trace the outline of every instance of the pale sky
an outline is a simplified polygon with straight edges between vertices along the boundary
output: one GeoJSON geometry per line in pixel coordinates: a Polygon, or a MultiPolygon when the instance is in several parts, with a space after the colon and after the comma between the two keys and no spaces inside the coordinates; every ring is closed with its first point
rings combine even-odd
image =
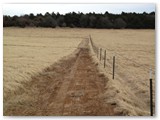
{"type": "Polygon", "coordinates": [[[107,10],[109,13],[113,13],[120,14],[122,11],[127,12],[132,12],[141,13],[145,12],[149,13],[156,10],[156,6],[155,4],[151,4],[147,3],[148,4],[3,4],[3,15],[11,15],[9,16],[17,15],[21,15],[28,14],[32,13],[36,15],[37,13],[41,13],[44,14],[47,12],[51,13],[53,12],[57,13],[58,12],[62,14],[64,14],[70,12],[81,12],[86,13],[90,12],[101,13],[105,13],[107,10]]]}

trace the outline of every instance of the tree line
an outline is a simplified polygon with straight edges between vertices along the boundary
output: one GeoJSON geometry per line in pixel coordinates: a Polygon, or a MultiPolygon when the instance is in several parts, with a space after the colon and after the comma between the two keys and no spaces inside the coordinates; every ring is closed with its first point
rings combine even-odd
{"type": "Polygon", "coordinates": [[[51,12],[53,13],[46,12],[44,15],[40,14],[34,15],[33,13],[20,16],[13,16],[13,17],[6,15],[3,16],[3,26],[6,27],[10,27],[12,26],[25,28],[23,27],[49,27],[53,28],[58,27],[69,27],[73,28],[77,27],[86,28],[95,28],[114,29],[122,29],[126,28],[135,29],[155,29],[155,12],[147,13],[146,12],[140,13],[127,13],[123,12],[120,14],[114,14],[107,12],[103,13],[105,14],[92,12],[85,14],[81,12],[76,13],[74,12],[67,13],[63,15],[64,14],[57,13],[51,12]]]}

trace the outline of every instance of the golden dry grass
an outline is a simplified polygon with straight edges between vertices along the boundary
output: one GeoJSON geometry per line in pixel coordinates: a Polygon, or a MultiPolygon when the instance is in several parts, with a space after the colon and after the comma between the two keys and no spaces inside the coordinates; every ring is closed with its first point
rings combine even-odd
{"type": "MultiPolygon", "coordinates": [[[[27,28],[23,29],[17,28],[5,28],[4,31],[4,98],[7,99],[3,102],[7,105],[7,101],[11,97],[15,98],[16,92],[12,92],[20,87],[24,88],[21,83],[26,82],[30,80],[30,76],[36,74],[42,70],[46,67],[51,65],[62,57],[67,55],[74,51],[80,42],[84,38],[88,38],[88,34],[92,36],[93,41],[97,47],[102,48],[107,50],[107,59],[105,71],[102,65],[103,62],[95,61],[99,64],[99,68],[109,79],[109,80],[106,86],[106,92],[102,96],[106,104],[111,103],[118,105],[117,112],[123,112],[124,115],[149,115],[149,71],[150,65],[154,71],[153,70],[153,81],[155,79],[155,30],[116,30],[94,29],[72,29],[64,28],[66,29],[34,28],[27,28]],[[116,79],[112,80],[112,58],[114,54],[116,57],[116,65],[115,78],[116,79]]],[[[13,105],[19,101],[21,101],[20,96],[19,96],[10,103],[13,105]]],[[[28,93],[25,93],[25,98],[23,94],[23,99],[30,99],[26,97],[28,93]]],[[[33,93],[35,92],[33,89],[33,93]]]]}
{"type": "Polygon", "coordinates": [[[60,58],[69,54],[73,52],[81,41],[81,38],[77,37],[77,38],[67,33],[65,33],[65,30],[60,30],[40,28],[41,29],[35,28],[28,28],[24,29],[16,28],[5,28],[4,31],[4,84],[4,98],[11,94],[17,94],[13,92],[17,89],[17,88],[22,87],[21,84],[22,82],[26,82],[31,79],[29,78],[33,75],[39,72],[44,69],[44,68],[49,66],[60,59],[60,58]]]}
{"type": "MultiPolygon", "coordinates": [[[[102,54],[102,60],[104,55],[104,51],[106,48],[106,53],[107,59],[105,71],[106,76],[110,77],[110,81],[107,85],[106,87],[107,91],[104,95],[104,99],[105,98],[107,103],[116,103],[119,105],[119,109],[116,110],[124,109],[122,111],[129,115],[148,115],[150,114],[150,110],[149,87],[149,72],[150,66],[152,69],[153,86],[154,90],[153,95],[155,97],[155,31],[153,30],[98,30],[100,31],[95,34],[91,33],[93,40],[93,41],[97,46],[98,47],[103,49],[102,54]],[[116,79],[112,80],[112,68],[113,56],[117,57],[116,58],[115,73],[115,78],[116,79]]],[[[101,69],[103,69],[103,59],[101,62],[100,70],[101,69]]],[[[155,98],[154,100],[155,103],[155,98]]]]}

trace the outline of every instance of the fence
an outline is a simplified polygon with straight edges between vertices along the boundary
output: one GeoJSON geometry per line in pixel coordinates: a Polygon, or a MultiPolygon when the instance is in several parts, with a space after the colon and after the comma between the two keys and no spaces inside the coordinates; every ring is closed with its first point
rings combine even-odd
{"type": "MultiPolygon", "coordinates": [[[[104,50],[101,48],[99,48],[94,44],[92,39],[90,35],[89,38],[91,43],[91,47],[92,45],[93,50],[95,53],[97,57],[100,61],[101,62],[103,62],[104,69],[105,67],[106,69],[106,49],[104,50]]],[[[115,56],[113,56],[113,66],[112,77],[114,80],[115,70],[115,56]]],[[[102,64],[102,63],[101,63],[101,64],[102,64]]]]}
{"type": "MultiPolygon", "coordinates": [[[[125,64],[131,64],[135,66],[134,69],[136,68],[138,69],[137,71],[141,70],[142,71],[147,71],[149,70],[147,65],[145,64],[140,64],[137,62],[131,59],[130,59],[119,53],[113,53],[113,50],[106,48],[99,48],[98,45],[97,47],[93,41],[91,36],[89,36],[92,48],[96,55],[99,60],[99,63],[103,66],[105,71],[112,75],[112,79],[115,79],[115,74],[119,77],[125,78],[127,79],[128,75],[130,78],[130,79],[134,81],[135,79],[139,80],[137,79],[141,80],[141,76],[138,76],[138,74],[133,77],[130,76],[129,75],[129,74],[132,75],[134,74],[132,70],[129,71],[128,69],[126,70],[123,69],[126,68],[127,65],[125,64]],[[109,68],[112,68],[112,70],[110,69],[109,71],[109,68]],[[123,63],[121,62],[124,61],[123,63]],[[116,69],[116,74],[115,72],[116,69]],[[110,52],[110,56],[109,54],[110,52]]],[[[152,73],[155,74],[155,71],[153,70],[151,71],[150,69],[150,78],[148,79],[147,76],[147,74],[143,79],[145,80],[149,79],[148,85],[147,85],[150,89],[149,88],[150,104],[150,115],[153,116],[153,85],[154,85],[152,81],[152,73]]],[[[131,88],[132,86],[132,81],[130,84],[131,88]]],[[[144,84],[142,79],[142,85],[143,84],[144,84]]]]}

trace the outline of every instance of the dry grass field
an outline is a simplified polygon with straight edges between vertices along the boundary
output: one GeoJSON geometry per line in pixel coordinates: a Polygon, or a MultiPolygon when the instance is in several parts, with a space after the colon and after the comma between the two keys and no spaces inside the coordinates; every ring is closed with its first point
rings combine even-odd
{"type": "Polygon", "coordinates": [[[23,29],[17,28],[4,28],[4,115],[149,115],[149,68],[152,67],[153,71],[153,80],[155,80],[155,30],[116,30],[94,29],[80,29],[72,28],[74,29],[64,28],[65,29],[58,28],[54,29],[48,28],[27,28],[23,29]],[[102,57],[105,48],[107,56],[106,69],[103,68],[103,61],[100,62],[96,57],[95,53],[92,50],[91,44],[83,41],[88,39],[90,34],[93,41],[98,48],[102,48],[102,57]],[[85,105],[91,103],[99,107],[98,105],[104,106],[102,112],[98,111],[91,111],[96,109],[90,106],[92,110],[88,110],[87,105],[85,105]],[[113,54],[116,58],[115,75],[115,79],[112,81],[112,60],[113,54]],[[96,94],[96,100],[89,102],[85,102],[89,99],[94,98],[92,94],[96,94]],[[83,104],[85,107],[78,107],[77,111],[71,108],[83,104]],[[90,77],[85,71],[81,70],[81,66],[90,72],[90,77]],[[89,81],[87,82],[83,81],[78,77],[82,77],[89,81]],[[82,114],[77,114],[79,110],[85,112],[82,114]],[[72,57],[67,55],[72,53],[75,51],[72,57]],[[103,102],[98,103],[95,101],[103,101],[103,102]],[[63,56],[67,56],[65,60],[63,56]],[[104,114],[106,110],[108,113],[104,114]],[[94,60],[95,64],[92,64],[94,60]],[[48,82],[44,82],[45,79],[48,82]],[[73,97],[74,95],[74,99],[70,99],[73,97]],[[81,89],[85,88],[85,90],[81,89]],[[74,101],[78,100],[78,102],[74,101]]]}
{"type": "MultiPolygon", "coordinates": [[[[107,58],[106,67],[105,71],[107,76],[111,76],[112,79],[112,69],[113,57],[114,55],[116,59],[115,66],[115,78],[112,82],[111,80],[113,86],[108,86],[108,88],[112,88],[110,90],[106,91],[106,95],[111,94],[111,100],[107,99],[108,102],[112,102],[114,101],[120,105],[120,107],[126,109],[127,114],[134,115],[149,115],[150,108],[149,89],[149,77],[150,79],[149,73],[150,67],[152,68],[153,88],[155,88],[155,54],[155,31],[153,30],[101,30],[95,34],[91,33],[94,43],[100,48],[102,48],[102,58],[103,56],[105,48],[106,50],[106,54],[107,58]],[[114,99],[116,100],[113,100],[113,96],[112,92],[111,92],[113,88],[118,91],[118,94],[115,94],[114,99]]],[[[155,97],[155,95],[153,92],[153,96],[155,97]]],[[[102,65],[103,61],[103,59],[101,63],[102,65]]]]}
{"type": "Polygon", "coordinates": [[[7,99],[7,96],[11,94],[15,94],[15,90],[20,87],[22,82],[26,82],[31,79],[29,78],[33,75],[43,70],[44,68],[49,66],[63,57],[73,52],[81,41],[81,38],[80,38],[76,36],[76,39],[75,36],[71,33],[69,34],[64,30],[45,29],[43,28],[39,29],[29,28],[25,29],[15,28],[5,28],[4,31],[4,84],[4,98],[7,99]]]}

